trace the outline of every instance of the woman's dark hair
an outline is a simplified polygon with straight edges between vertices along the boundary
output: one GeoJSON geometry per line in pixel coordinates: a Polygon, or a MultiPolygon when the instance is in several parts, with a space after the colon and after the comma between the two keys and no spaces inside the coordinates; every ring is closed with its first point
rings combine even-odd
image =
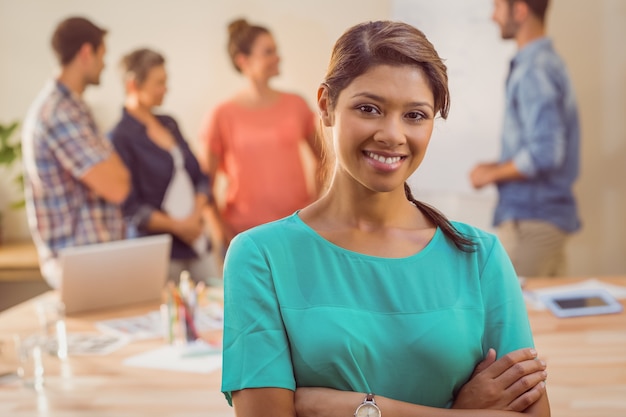
{"type": "Polygon", "coordinates": [[[86,43],[90,44],[95,52],[99,48],[107,31],[97,26],[90,21],[82,17],[70,17],[60,22],[57,26],[53,34],[51,41],[52,48],[60,64],[64,66],[70,63],[74,58],[82,46],[86,43]]]}
{"type": "MultiPolygon", "coordinates": [[[[445,119],[448,115],[450,100],[446,67],[433,46],[421,31],[406,23],[387,21],[376,21],[356,25],[346,31],[335,43],[324,82],[328,95],[328,110],[333,111],[339,95],[353,80],[363,74],[371,68],[379,65],[412,66],[420,68],[426,76],[434,97],[434,112],[445,119]]],[[[474,250],[475,242],[460,233],[443,214],[434,208],[414,198],[408,184],[404,183],[406,197],[449,238],[462,251],[470,252],[474,250]]]]}
{"type": "Polygon", "coordinates": [[[142,48],[131,52],[123,57],[120,63],[120,66],[125,80],[131,78],[139,85],[143,84],[147,78],[148,74],[151,69],[165,64],[165,58],[159,53],[147,48],[142,48]]]}
{"type": "Polygon", "coordinates": [[[239,73],[241,70],[237,65],[235,57],[239,54],[249,55],[255,40],[260,34],[269,34],[270,32],[267,28],[256,25],[251,25],[244,19],[236,19],[228,25],[229,40],[228,41],[228,52],[234,67],[239,73]]]}

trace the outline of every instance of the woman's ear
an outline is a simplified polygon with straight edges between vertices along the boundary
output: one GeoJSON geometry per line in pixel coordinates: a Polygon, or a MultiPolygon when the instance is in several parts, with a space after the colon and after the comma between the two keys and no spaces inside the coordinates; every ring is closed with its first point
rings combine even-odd
{"type": "Polygon", "coordinates": [[[236,66],[242,74],[244,71],[244,67],[247,61],[247,57],[245,54],[241,53],[237,53],[234,57],[234,62],[236,66]]]}
{"type": "Polygon", "coordinates": [[[127,76],[125,82],[125,91],[128,93],[132,93],[137,91],[138,89],[136,78],[133,76],[127,76]]]}
{"type": "Polygon", "coordinates": [[[320,113],[320,117],[325,127],[329,127],[333,125],[333,121],[332,112],[330,108],[329,101],[328,88],[325,84],[321,84],[318,89],[317,96],[317,100],[318,106],[320,113]]]}

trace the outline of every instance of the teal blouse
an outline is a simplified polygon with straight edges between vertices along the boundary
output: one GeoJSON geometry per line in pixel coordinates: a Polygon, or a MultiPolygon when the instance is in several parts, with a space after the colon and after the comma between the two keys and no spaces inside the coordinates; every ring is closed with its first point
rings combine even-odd
{"type": "Polygon", "coordinates": [[[453,223],[460,232],[471,237],[477,244],[475,252],[463,253],[438,229],[429,244],[417,254],[403,258],[382,258],[349,251],[328,242],[295,215],[245,231],[233,240],[227,254],[224,275],[225,301],[222,390],[230,403],[232,391],[248,388],[277,387],[293,390],[297,387],[315,386],[360,392],[369,392],[403,401],[435,407],[449,407],[457,391],[469,378],[475,366],[492,346],[499,356],[520,348],[534,346],[520,287],[513,268],[497,237],[462,223],[453,223]]]}

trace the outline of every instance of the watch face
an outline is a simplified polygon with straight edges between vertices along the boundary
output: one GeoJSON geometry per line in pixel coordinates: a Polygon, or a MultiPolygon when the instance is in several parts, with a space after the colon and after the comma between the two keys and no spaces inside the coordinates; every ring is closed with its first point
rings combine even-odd
{"type": "Polygon", "coordinates": [[[375,405],[371,403],[365,403],[360,405],[357,409],[355,413],[355,417],[381,417],[381,413],[379,408],[375,405]]]}

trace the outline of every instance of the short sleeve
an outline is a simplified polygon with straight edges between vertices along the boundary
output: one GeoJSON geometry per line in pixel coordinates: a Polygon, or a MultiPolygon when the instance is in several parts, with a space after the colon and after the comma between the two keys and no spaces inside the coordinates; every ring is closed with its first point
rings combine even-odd
{"type": "Polygon", "coordinates": [[[523,348],[534,347],[533,339],[526,308],[521,289],[516,273],[510,260],[500,242],[494,236],[494,243],[490,253],[487,258],[481,277],[482,292],[485,309],[485,338],[483,342],[483,351],[487,352],[488,348],[495,348],[498,358],[515,350],[523,348]]]}
{"type": "Polygon", "coordinates": [[[244,234],[239,234],[231,243],[225,260],[224,277],[224,327],[223,352],[222,391],[232,406],[231,392],[247,388],[271,387],[295,390],[295,381],[286,331],[283,323],[270,268],[266,257],[253,240],[244,234]]]}
{"type": "Polygon", "coordinates": [[[221,107],[219,107],[212,111],[207,113],[203,120],[200,131],[200,148],[204,154],[202,155],[201,160],[205,160],[210,152],[211,153],[219,156],[220,160],[224,150],[223,142],[224,140],[224,134],[222,125],[224,122],[221,107]]]}
{"type": "Polygon", "coordinates": [[[70,109],[72,113],[64,112],[58,112],[57,118],[54,124],[50,127],[52,139],[49,143],[50,148],[63,167],[76,179],[80,179],[95,165],[109,158],[113,151],[113,147],[109,140],[99,134],[91,117],[83,114],[72,114],[80,111],[76,109],[70,109]]]}

